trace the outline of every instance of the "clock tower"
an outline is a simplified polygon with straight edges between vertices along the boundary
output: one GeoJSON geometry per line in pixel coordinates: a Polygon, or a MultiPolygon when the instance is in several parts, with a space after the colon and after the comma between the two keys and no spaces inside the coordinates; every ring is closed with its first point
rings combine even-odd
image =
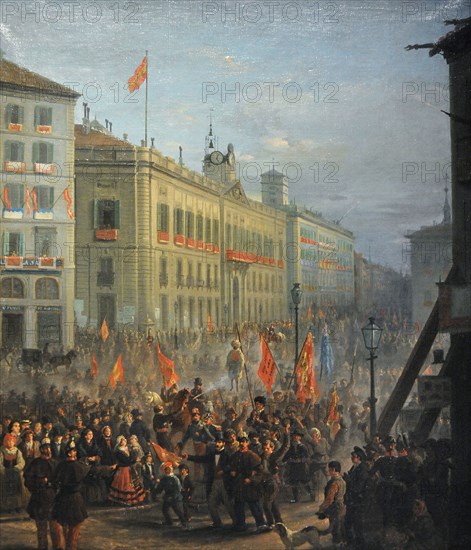
{"type": "Polygon", "coordinates": [[[210,113],[210,119],[209,132],[205,139],[205,153],[203,161],[203,174],[208,178],[223,183],[227,188],[236,182],[234,147],[230,143],[227,148],[227,153],[221,152],[218,148],[218,138],[213,134],[212,116],[210,113]]]}

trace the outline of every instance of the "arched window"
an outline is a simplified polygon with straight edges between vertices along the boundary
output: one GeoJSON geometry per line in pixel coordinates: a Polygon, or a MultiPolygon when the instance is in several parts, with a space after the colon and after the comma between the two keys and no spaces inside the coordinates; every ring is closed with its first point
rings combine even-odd
{"type": "Polygon", "coordinates": [[[7,277],[1,279],[1,285],[0,296],[3,298],[24,298],[24,287],[22,282],[20,279],[12,277],[7,277]]]}
{"type": "Polygon", "coordinates": [[[56,280],[51,278],[40,278],[36,283],[36,299],[59,299],[59,289],[58,284],[56,280]]]}

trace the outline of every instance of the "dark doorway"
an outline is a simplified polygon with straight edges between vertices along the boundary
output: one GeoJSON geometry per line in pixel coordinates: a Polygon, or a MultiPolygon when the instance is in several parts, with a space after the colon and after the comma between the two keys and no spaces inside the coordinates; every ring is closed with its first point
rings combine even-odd
{"type": "Polygon", "coordinates": [[[17,314],[3,313],[2,326],[2,347],[9,349],[13,347],[17,347],[22,348],[23,332],[23,314],[17,314]]]}
{"type": "Polygon", "coordinates": [[[107,326],[111,329],[115,328],[116,320],[115,316],[116,306],[116,299],[115,295],[108,294],[98,296],[98,329],[102,326],[103,321],[106,317],[107,326]]]}

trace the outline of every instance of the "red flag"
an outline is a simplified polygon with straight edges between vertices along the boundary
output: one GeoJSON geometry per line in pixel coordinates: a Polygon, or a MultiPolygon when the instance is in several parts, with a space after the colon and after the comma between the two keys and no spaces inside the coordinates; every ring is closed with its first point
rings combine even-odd
{"type": "Polygon", "coordinates": [[[65,200],[67,204],[66,210],[68,215],[71,220],[74,219],[74,214],[71,207],[72,203],[72,199],[70,195],[68,187],[65,188],[63,195],[65,200]]]}
{"type": "Polygon", "coordinates": [[[146,80],[147,76],[147,58],[145,55],[141,63],[134,72],[133,76],[128,79],[128,87],[130,92],[133,92],[140,87],[141,84],[146,80]]]}
{"type": "Polygon", "coordinates": [[[295,370],[297,389],[296,394],[299,402],[304,404],[307,399],[311,399],[315,394],[315,379],[313,366],[314,360],[314,347],[312,337],[312,335],[309,331],[302,348],[295,370]]]}
{"type": "Polygon", "coordinates": [[[337,422],[338,422],[339,418],[339,414],[337,408],[337,407],[339,403],[339,398],[335,387],[332,392],[328,410],[328,413],[326,422],[330,424],[337,422]]]}
{"type": "Polygon", "coordinates": [[[161,352],[160,348],[160,344],[158,341],[157,346],[157,356],[161,373],[168,388],[169,387],[179,381],[179,376],[175,373],[174,366],[174,362],[168,358],[161,352]]]}
{"type": "Polygon", "coordinates": [[[116,389],[117,381],[124,385],[124,371],[122,363],[122,354],[120,354],[116,362],[109,378],[109,382],[114,391],[115,387],[116,389]]]}
{"type": "Polygon", "coordinates": [[[4,188],[3,197],[3,201],[5,205],[5,206],[9,211],[11,208],[11,204],[9,200],[8,193],[8,186],[5,186],[4,188]]]}
{"type": "Polygon", "coordinates": [[[26,185],[25,198],[25,203],[26,211],[26,215],[29,216],[31,212],[30,197],[30,192],[28,187],[26,185]]]}
{"type": "Polygon", "coordinates": [[[173,463],[174,466],[179,464],[183,459],[176,454],[163,448],[156,443],[151,441],[151,444],[155,451],[159,459],[162,463],[169,462],[173,463]]]}
{"type": "Polygon", "coordinates": [[[92,365],[91,366],[90,374],[92,378],[96,378],[98,371],[99,368],[98,363],[94,354],[92,352],[91,361],[92,365]]]}
{"type": "Polygon", "coordinates": [[[38,211],[37,194],[35,186],[32,190],[31,195],[33,203],[33,209],[34,211],[38,211]]]}
{"type": "Polygon", "coordinates": [[[272,354],[264,338],[261,336],[261,348],[262,356],[257,373],[260,379],[263,383],[268,393],[271,394],[272,392],[272,387],[274,383],[275,379],[276,364],[272,354]]]}
{"type": "Polygon", "coordinates": [[[103,342],[105,342],[109,336],[109,330],[106,321],[106,317],[103,321],[100,332],[101,337],[103,342]]]}
{"type": "Polygon", "coordinates": [[[207,323],[208,331],[211,332],[213,331],[213,326],[212,324],[210,312],[208,312],[207,317],[207,323]]]}

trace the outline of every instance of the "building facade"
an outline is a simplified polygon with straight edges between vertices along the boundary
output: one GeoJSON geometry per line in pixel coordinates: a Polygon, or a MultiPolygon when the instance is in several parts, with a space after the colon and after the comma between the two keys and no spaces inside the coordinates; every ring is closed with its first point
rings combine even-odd
{"type": "Polygon", "coordinates": [[[0,316],[1,346],[8,348],[43,348],[47,343],[68,348],[73,347],[74,323],[74,289],[75,275],[74,252],[75,231],[74,194],[74,109],[78,94],[67,88],[2,58],[0,62],[0,81],[2,101],[0,109],[0,158],[2,178],[0,230],[2,248],[0,258],[0,316]]]}

